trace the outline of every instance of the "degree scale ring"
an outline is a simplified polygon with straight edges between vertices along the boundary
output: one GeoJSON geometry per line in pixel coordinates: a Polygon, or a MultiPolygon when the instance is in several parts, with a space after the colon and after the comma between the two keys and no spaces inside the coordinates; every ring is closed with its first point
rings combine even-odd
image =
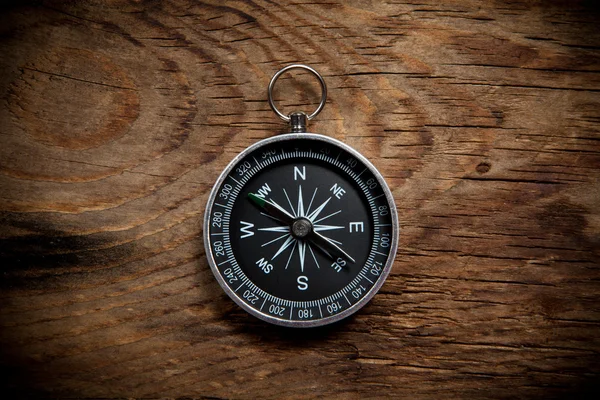
{"type": "Polygon", "coordinates": [[[309,121],[310,120],[320,113],[325,105],[327,96],[327,88],[323,78],[315,69],[303,64],[293,64],[283,68],[276,73],[271,80],[268,87],[268,101],[271,108],[281,119],[287,122],[290,122],[290,117],[278,110],[274,103],[272,92],[276,82],[283,73],[293,69],[303,69],[308,71],[314,75],[318,80],[320,84],[322,93],[320,103],[314,112],[306,117],[309,121]]]}

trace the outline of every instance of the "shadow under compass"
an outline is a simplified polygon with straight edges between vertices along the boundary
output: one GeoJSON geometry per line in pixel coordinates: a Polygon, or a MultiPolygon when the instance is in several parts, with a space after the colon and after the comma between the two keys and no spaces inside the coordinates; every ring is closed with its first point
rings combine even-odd
{"type": "Polygon", "coordinates": [[[332,340],[340,339],[340,335],[349,331],[363,331],[364,325],[356,322],[355,314],[341,320],[327,325],[307,328],[289,327],[270,324],[248,314],[242,310],[232,310],[232,312],[227,316],[235,327],[236,333],[247,336],[253,336],[255,340],[265,343],[269,343],[269,347],[304,348],[317,346],[332,340]]]}

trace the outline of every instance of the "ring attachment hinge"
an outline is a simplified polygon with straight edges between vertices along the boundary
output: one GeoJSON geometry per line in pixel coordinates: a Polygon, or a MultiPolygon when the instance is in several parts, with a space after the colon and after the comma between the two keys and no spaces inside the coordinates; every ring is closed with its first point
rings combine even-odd
{"type": "Polygon", "coordinates": [[[289,115],[289,120],[290,132],[295,133],[303,133],[307,132],[307,115],[303,112],[294,112],[289,115]]]}

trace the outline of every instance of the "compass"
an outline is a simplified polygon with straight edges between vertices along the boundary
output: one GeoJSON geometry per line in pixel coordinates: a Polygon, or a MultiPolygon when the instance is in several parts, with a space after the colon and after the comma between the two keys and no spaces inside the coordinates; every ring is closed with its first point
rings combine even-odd
{"type": "Polygon", "coordinates": [[[331,323],[355,313],[372,298],[384,282],[392,266],[398,243],[398,225],[396,207],[391,193],[383,177],[369,161],[350,146],[327,136],[306,132],[306,121],[317,115],[325,104],[326,86],[321,76],[309,66],[295,64],[280,70],[273,78],[269,86],[269,102],[274,111],[290,124],[292,132],[259,141],[242,152],[228,165],[217,181],[209,197],[204,220],[204,238],[209,264],[219,284],[234,301],[252,315],[274,324],[295,327],[312,327],[331,323]],[[319,108],[310,115],[298,112],[287,116],[278,111],[272,100],[272,89],[280,74],[294,68],[303,68],[319,78],[323,94],[319,108]]]}

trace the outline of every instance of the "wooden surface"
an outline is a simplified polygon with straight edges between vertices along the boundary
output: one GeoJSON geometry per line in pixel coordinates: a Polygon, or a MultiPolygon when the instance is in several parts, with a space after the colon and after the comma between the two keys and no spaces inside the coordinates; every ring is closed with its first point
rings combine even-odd
{"type": "MultiPolygon", "coordinates": [[[[23,396],[86,397],[329,398],[576,398],[596,392],[600,376],[600,15],[593,2],[527,1],[374,2],[364,1],[281,4],[260,0],[229,2],[47,2],[3,8],[0,18],[0,227],[1,280],[0,337],[3,391],[23,396]],[[328,105],[310,127],[356,147],[380,169],[394,192],[402,228],[399,250],[391,275],[379,294],[357,315],[337,325],[315,330],[291,330],[266,325],[243,312],[221,291],[205,260],[201,222],[208,193],[223,167],[244,147],[287,129],[268,108],[265,88],[274,72],[291,62],[309,63],[324,75],[330,89],[328,105]]],[[[309,79],[299,76],[281,79],[281,107],[312,106],[317,88],[309,79]]]]}

